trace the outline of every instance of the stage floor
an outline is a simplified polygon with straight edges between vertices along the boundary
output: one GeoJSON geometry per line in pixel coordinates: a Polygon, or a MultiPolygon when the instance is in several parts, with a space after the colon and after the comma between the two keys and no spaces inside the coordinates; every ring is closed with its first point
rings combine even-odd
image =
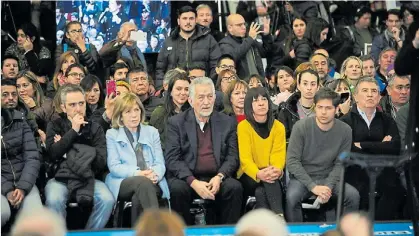
{"type": "MultiPolygon", "coordinates": [[[[375,235],[413,235],[413,231],[412,224],[408,222],[388,222],[384,223],[375,223],[374,228],[375,235]]],[[[335,228],[335,224],[312,224],[309,223],[305,224],[293,224],[289,225],[289,230],[292,236],[298,236],[296,235],[305,236],[312,236],[319,235],[324,232],[335,228]]],[[[201,236],[205,235],[212,236],[230,236],[234,235],[235,230],[233,226],[216,226],[210,227],[191,227],[186,229],[186,236],[201,236]]],[[[71,236],[133,236],[134,234],[132,230],[124,229],[117,230],[91,231],[90,232],[84,231],[77,231],[71,232],[66,235],[71,236]]]]}

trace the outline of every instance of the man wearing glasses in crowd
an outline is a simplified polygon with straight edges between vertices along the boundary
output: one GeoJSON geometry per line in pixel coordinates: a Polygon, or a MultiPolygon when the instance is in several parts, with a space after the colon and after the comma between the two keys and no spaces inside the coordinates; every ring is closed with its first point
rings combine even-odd
{"type": "Polygon", "coordinates": [[[232,14],[227,19],[227,23],[228,35],[220,41],[220,45],[221,53],[231,55],[237,64],[236,67],[238,78],[245,78],[252,74],[258,74],[264,77],[264,71],[262,62],[262,58],[270,51],[273,41],[270,31],[270,18],[265,17],[263,21],[263,26],[256,23],[251,24],[247,34],[246,23],[242,15],[236,14],[232,14]],[[257,36],[263,32],[261,39],[257,36]]]}
{"type": "Polygon", "coordinates": [[[67,69],[65,74],[65,78],[66,84],[69,84],[80,85],[82,78],[83,80],[86,74],[85,70],[83,66],[79,64],[71,64],[67,69]]]}

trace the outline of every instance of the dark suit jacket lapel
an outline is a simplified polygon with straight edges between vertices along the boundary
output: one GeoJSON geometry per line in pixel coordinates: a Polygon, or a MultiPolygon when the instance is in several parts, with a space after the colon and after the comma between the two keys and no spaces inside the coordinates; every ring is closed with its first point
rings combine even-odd
{"type": "Polygon", "coordinates": [[[210,119],[211,130],[212,138],[211,136],[213,147],[214,157],[215,157],[218,167],[222,166],[221,165],[220,154],[221,156],[221,147],[222,137],[220,136],[222,133],[223,127],[224,129],[222,122],[221,123],[218,115],[214,110],[213,114],[210,119]]]}
{"type": "Polygon", "coordinates": [[[194,157],[197,158],[198,145],[197,142],[197,130],[196,132],[197,122],[194,113],[193,109],[188,109],[190,110],[184,112],[188,112],[187,116],[186,117],[185,128],[191,147],[194,157]]]}

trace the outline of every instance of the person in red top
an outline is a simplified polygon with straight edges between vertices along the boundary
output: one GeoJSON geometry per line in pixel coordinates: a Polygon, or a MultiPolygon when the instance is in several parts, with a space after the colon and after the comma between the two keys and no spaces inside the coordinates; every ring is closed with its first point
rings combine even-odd
{"type": "Polygon", "coordinates": [[[230,83],[230,84],[226,91],[226,93],[224,97],[224,108],[223,113],[224,113],[232,117],[234,117],[238,124],[243,120],[245,119],[244,108],[244,100],[247,92],[248,86],[248,84],[243,80],[235,80],[230,83]]]}

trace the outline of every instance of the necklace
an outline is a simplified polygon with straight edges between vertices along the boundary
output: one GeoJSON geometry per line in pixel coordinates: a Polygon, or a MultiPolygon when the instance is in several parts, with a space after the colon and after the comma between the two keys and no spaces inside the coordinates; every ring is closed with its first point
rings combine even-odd
{"type": "Polygon", "coordinates": [[[306,117],[307,117],[314,111],[310,108],[307,108],[302,105],[300,101],[298,101],[299,106],[303,109],[302,110],[306,117]]]}

